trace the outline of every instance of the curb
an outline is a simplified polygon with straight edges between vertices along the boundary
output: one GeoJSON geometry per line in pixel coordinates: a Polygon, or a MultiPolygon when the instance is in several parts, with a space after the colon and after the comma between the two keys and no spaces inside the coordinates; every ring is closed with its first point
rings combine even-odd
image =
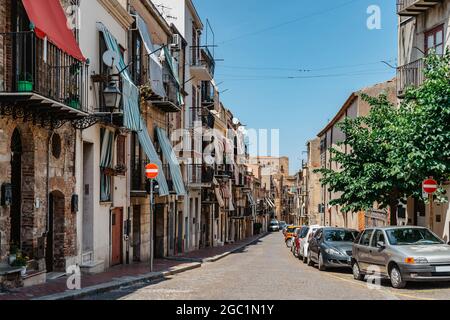
{"type": "Polygon", "coordinates": [[[125,286],[134,285],[146,281],[152,281],[162,279],[169,276],[181,273],[201,267],[203,263],[210,263],[218,261],[250,245],[257,243],[262,238],[268,235],[270,233],[264,233],[253,240],[238,247],[219,255],[213,257],[202,259],[177,257],[165,258],[169,260],[183,261],[188,263],[179,267],[175,267],[170,270],[145,274],[141,276],[130,276],[93,286],[87,287],[83,289],[74,291],[69,291],[41,297],[35,298],[31,300],[72,300],[103,293],[118,289],[125,286]]]}
{"type": "Polygon", "coordinates": [[[259,236],[255,239],[245,244],[222,254],[212,257],[203,259],[203,263],[209,263],[218,261],[236,252],[237,252],[250,245],[252,245],[256,243],[262,238],[268,235],[268,233],[266,233],[259,236]]]}
{"type": "Polygon", "coordinates": [[[201,267],[201,263],[192,263],[179,267],[175,267],[171,270],[167,271],[150,273],[141,276],[131,277],[125,277],[121,280],[119,279],[93,286],[88,287],[80,290],[74,291],[68,291],[51,295],[40,297],[35,298],[31,300],[70,300],[77,299],[92,295],[108,292],[117,289],[121,287],[128,286],[140,283],[146,281],[151,281],[155,280],[162,279],[169,276],[174,275],[201,267]]]}

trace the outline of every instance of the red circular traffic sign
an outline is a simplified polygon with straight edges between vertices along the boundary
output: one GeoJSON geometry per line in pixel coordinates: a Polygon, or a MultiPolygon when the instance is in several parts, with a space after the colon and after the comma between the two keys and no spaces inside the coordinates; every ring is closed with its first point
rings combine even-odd
{"type": "Polygon", "coordinates": [[[158,177],[159,173],[159,169],[158,165],[154,164],[148,164],[145,169],[146,175],[148,179],[154,179],[158,177]]]}
{"type": "Polygon", "coordinates": [[[429,194],[431,194],[435,193],[438,189],[438,183],[436,180],[432,179],[428,179],[424,181],[422,187],[423,187],[423,191],[429,194]]]}

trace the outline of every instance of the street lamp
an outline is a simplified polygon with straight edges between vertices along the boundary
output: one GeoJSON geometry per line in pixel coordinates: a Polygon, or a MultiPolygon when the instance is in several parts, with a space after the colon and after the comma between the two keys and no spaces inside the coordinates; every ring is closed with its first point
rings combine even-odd
{"type": "Polygon", "coordinates": [[[110,81],[108,85],[103,91],[104,102],[106,109],[111,110],[111,114],[112,113],[116,110],[120,109],[121,96],[122,96],[121,92],[114,81],[110,81]]]}

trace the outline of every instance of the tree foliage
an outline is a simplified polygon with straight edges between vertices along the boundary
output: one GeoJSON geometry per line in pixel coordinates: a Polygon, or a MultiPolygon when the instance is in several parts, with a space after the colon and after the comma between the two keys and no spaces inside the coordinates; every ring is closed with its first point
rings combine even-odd
{"type": "Polygon", "coordinates": [[[337,164],[338,170],[323,168],[315,171],[322,174],[321,183],[329,187],[329,191],[337,193],[338,197],[331,201],[330,205],[340,205],[343,212],[354,212],[371,208],[375,202],[384,207],[395,205],[400,198],[412,196],[418,198],[422,197],[421,183],[426,178],[432,176],[440,182],[447,182],[450,172],[450,54],[448,50],[444,56],[431,55],[426,58],[424,71],[425,79],[424,84],[416,88],[408,88],[406,94],[399,107],[390,102],[384,93],[377,97],[361,96],[371,105],[371,110],[367,116],[354,119],[347,118],[338,125],[346,138],[330,149],[331,160],[337,164]]]}

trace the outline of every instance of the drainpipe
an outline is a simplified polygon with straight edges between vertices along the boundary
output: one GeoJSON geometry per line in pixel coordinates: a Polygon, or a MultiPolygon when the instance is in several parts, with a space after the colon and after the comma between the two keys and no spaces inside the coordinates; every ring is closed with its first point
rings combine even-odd
{"type": "Polygon", "coordinates": [[[46,237],[49,231],[49,227],[50,221],[49,222],[50,217],[49,210],[50,208],[49,203],[50,199],[49,188],[49,181],[50,173],[49,175],[50,165],[50,145],[52,140],[55,133],[52,129],[47,145],[47,163],[46,182],[46,192],[47,204],[46,202],[47,207],[46,226],[45,235],[46,237]]]}

